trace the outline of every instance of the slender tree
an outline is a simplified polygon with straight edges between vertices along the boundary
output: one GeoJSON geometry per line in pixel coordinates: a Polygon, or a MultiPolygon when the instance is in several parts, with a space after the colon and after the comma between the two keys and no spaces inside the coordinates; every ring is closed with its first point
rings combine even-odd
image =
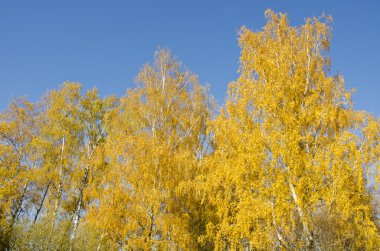
{"type": "Polygon", "coordinates": [[[33,194],[31,190],[33,186],[33,164],[31,154],[32,154],[30,145],[35,133],[35,122],[34,118],[35,108],[33,104],[24,99],[16,99],[11,103],[6,111],[0,115],[0,247],[4,247],[4,249],[8,249],[12,248],[15,234],[14,230],[21,216],[28,211],[26,206],[32,199],[33,194]]]}

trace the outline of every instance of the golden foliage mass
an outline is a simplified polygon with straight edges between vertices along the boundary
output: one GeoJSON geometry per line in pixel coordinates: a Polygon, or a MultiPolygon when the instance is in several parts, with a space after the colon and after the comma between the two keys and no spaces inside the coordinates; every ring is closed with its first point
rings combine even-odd
{"type": "Polygon", "coordinates": [[[96,88],[83,93],[81,84],[66,82],[57,90],[50,91],[38,102],[32,103],[24,99],[15,99],[0,116],[0,250],[380,250],[379,209],[380,120],[365,112],[354,110],[351,99],[352,91],[345,89],[343,76],[329,74],[330,60],[327,55],[331,37],[331,17],[310,18],[300,27],[291,27],[286,15],[267,10],[267,25],[257,33],[243,27],[238,37],[241,48],[240,77],[229,85],[226,104],[216,113],[216,105],[205,86],[198,83],[198,79],[166,50],[157,50],[153,64],[146,64],[136,77],[136,87],[127,91],[123,97],[100,97],[96,88]]]}

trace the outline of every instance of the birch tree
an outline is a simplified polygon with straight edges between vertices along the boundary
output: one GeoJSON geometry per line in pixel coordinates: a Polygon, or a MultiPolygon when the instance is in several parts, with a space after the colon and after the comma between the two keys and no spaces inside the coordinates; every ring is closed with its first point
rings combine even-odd
{"type": "Polygon", "coordinates": [[[108,217],[103,224],[104,228],[104,235],[114,239],[123,247],[148,249],[155,248],[164,249],[189,248],[196,243],[197,232],[192,232],[191,220],[199,217],[196,205],[189,204],[196,201],[190,191],[179,190],[181,184],[193,181],[198,172],[198,160],[205,154],[206,138],[206,122],[210,113],[210,101],[205,88],[198,83],[196,76],[187,71],[182,69],[179,62],[171,57],[170,52],[163,50],[158,50],[155,55],[155,60],[152,65],[146,64],[137,76],[138,87],[127,92],[126,96],[122,98],[117,117],[107,126],[110,128],[107,149],[109,155],[112,160],[110,164],[110,176],[106,177],[106,188],[102,195],[101,204],[97,213],[108,217]]]}
{"type": "Polygon", "coordinates": [[[241,47],[240,76],[237,81],[230,84],[226,106],[214,123],[215,141],[215,153],[205,162],[211,172],[205,177],[209,200],[217,209],[217,220],[209,222],[207,237],[215,242],[216,249],[235,249],[239,248],[266,249],[278,248],[293,249],[359,249],[374,250],[379,248],[379,231],[374,219],[374,213],[364,170],[379,170],[378,156],[368,148],[378,147],[378,123],[370,119],[367,114],[354,110],[351,99],[352,91],[344,89],[343,76],[329,74],[330,60],[327,55],[331,36],[331,17],[308,18],[305,24],[299,27],[291,27],[285,14],[277,14],[269,10],[265,13],[268,21],[262,31],[254,32],[244,27],[240,31],[239,43],[241,47]],[[361,127],[367,132],[362,135],[356,133],[361,127]]]}
{"type": "Polygon", "coordinates": [[[24,99],[15,99],[9,106],[6,111],[0,114],[0,246],[6,249],[12,248],[14,241],[14,230],[20,218],[28,212],[28,205],[33,199],[33,192],[32,187],[34,186],[33,163],[31,157],[32,152],[30,145],[33,138],[36,132],[35,127],[35,106],[30,102],[24,99]]]}

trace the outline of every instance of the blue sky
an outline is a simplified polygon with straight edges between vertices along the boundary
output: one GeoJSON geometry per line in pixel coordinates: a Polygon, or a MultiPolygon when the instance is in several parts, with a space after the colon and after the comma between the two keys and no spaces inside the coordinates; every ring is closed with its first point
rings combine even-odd
{"type": "Polygon", "coordinates": [[[380,1],[330,1],[324,0],[306,1],[302,0],[296,1],[253,1],[205,1],[71,1],[0,1],[0,110],[4,109],[12,97],[24,96],[33,101],[38,100],[47,90],[58,88],[61,83],[68,80],[82,83],[85,90],[97,86],[102,96],[113,94],[122,96],[128,88],[134,87],[134,78],[143,64],[152,61],[154,51],[159,47],[169,48],[190,70],[198,75],[201,82],[211,84],[211,94],[222,104],[226,96],[227,84],[237,78],[237,73],[240,50],[237,43],[237,34],[242,24],[256,31],[265,25],[264,11],[268,8],[287,13],[292,25],[301,25],[307,17],[320,15],[324,13],[332,15],[334,19],[331,55],[333,67],[331,72],[344,74],[347,88],[355,87],[358,91],[354,96],[354,106],[380,116],[380,79],[377,75],[380,71],[380,1]]]}

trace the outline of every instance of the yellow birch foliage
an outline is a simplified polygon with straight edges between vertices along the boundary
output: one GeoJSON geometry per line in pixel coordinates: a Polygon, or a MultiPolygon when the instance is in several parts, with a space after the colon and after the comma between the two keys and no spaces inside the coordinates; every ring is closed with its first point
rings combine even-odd
{"type": "Polygon", "coordinates": [[[163,50],[158,50],[155,55],[155,61],[153,65],[144,65],[137,77],[138,88],[127,91],[126,96],[122,98],[116,116],[113,110],[109,116],[115,119],[107,120],[108,136],[106,146],[107,158],[109,158],[109,168],[102,182],[104,190],[99,193],[100,205],[93,208],[94,217],[102,220],[96,224],[102,229],[104,240],[111,239],[117,242],[122,247],[148,249],[154,248],[163,249],[194,249],[197,244],[198,229],[192,226],[191,222],[199,219],[197,201],[191,191],[181,189],[181,184],[192,183],[198,172],[198,160],[205,154],[206,140],[206,122],[210,114],[210,103],[205,88],[198,84],[196,76],[186,70],[182,70],[180,63],[171,57],[170,52],[163,50]]]}
{"type": "Polygon", "coordinates": [[[331,34],[330,17],[309,18],[302,27],[291,27],[285,14],[277,14],[269,10],[266,13],[267,23],[261,32],[253,32],[243,26],[240,33],[239,42],[242,49],[239,80],[229,85],[229,94],[225,108],[213,123],[213,130],[215,134],[215,153],[204,163],[209,170],[205,177],[205,186],[208,201],[216,207],[217,220],[208,223],[208,234],[203,238],[215,241],[215,249],[241,249],[245,247],[263,250],[276,248],[283,249],[319,249],[327,250],[354,249],[374,250],[379,248],[379,231],[375,223],[374,209],[367,189],[366,170],[378,170],[379,164],[378,142],[379,138],[378,121],[371,120],[369,115],[353,110],[350,91],[345,89],[342,75],[329,76],[330,61],[326,54],[329,48],[331,34]],[[363,127],[364,134],[357,133],[363,127]]]}
{"type": "Polygon", "coordinates": [[[157,50],[153,63],[144,65],[136,77],[137,86],[120,98],[115,97],[101,98],[95,88],[84,93],[79,83],[65,82],[59,89],[48,92],[41,101],[34,103],[21,99],[14,100],[0,116],[0,250],[284,250],[380,250],[379,218],[380,190],[380,120],[365,112],[354,110],[351,99],[352,91],[345,89],[343,76],[330,74],[330,60],[327,55],[331,37],[331,17],[310,18],[300,27],[290,26],[286,15],[267,10],[267,25],[257,33],[243,27],[238,41],[241,47],[240,77],[229,85],[227,101],[214,118],[215,106],[205,87],[166,50],[157,50]]]}
{"type": "Polygon", "coordinates": [[[30,188],[33,183],[33,163],[31,161],[32,150],[31,152],[31,142],[36,133],[35,128],[35,108],[33,104],[24,99],[17,99],[12,102],[4,113],[0,114],[0,247],[7,249],[12,248],[12,241],[14,233],[14,229],[22,213],[25,209],[26,204],[30,203],[32,192],[30,188]]]}

